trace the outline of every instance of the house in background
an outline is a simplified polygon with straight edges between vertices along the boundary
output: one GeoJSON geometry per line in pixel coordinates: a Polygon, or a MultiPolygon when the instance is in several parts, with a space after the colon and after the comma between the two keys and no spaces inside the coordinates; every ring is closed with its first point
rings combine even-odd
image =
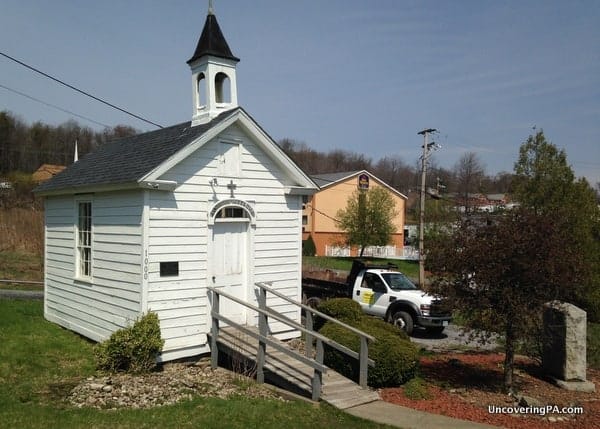
{"type": "Polygon", "coordinates": [[[59,173],[63,171],[66,167],[61,165],[43,164],[32,174],[32,180],[38,184],[46,181],[50,179],[59,173]]]}
{"type": "Polygon", "coordinates": [[[493,194],[469,193],[466,201],[464,195],[454,194],[450,196],[454,196],[456,208],[461,213],[465,213],[468,205],[470,212],[481,212],[492,213],[504,209],[509,209],[514,207],[515,203],[511,201],[509,195],[501,193],[493,194]]]}
{"type": "Polygon", "coordinates": [[[311,176],[315,183],[319,185],[320,191],[313,195],[305,197],[304,209],[302,213],[303,235],[303,241],[310,236],[315,243],[316,255],[321,256],[357,256],[358,248],[351,249],[345,245],[345,234],[340,229],[335,219],[339,210],[345,209],[348,200],[356,189],[367,189],[371,187],[381,187],[388,191],[395,202],[395,207],[397,215],[394,220],[395,230],[390,245],[379,248],[369,248],[365,250],[365,256],[399,257],[403,255],[404,239],[405,207],[407,197],[364,169],[359,171],[315,175],[311,176]]]}
{"type": "MultiPolygon", "coordinates": [[[[152,311],[157,313],[165,344],[160,359],[165,361],[208,352],[207,334],[210,328],[210,304],[206,286],[214,286],[245,301],[256,304],[254,282],[272,282],[272,287],[289,297],[301,301],[301,229],[303,196],[309,196],[319,188],[278,146],[274,141],[237,102],[236,65],[239,59],[233,55],[210,8],[195,52],[190,60],[193,105],[192,120],[162,129],[114,141],[83,157],[64,171],[37,187],[37,194],[45,197],[45,289],[44,314],[47,319],[97,341],[105,340],[114,331],[128,325],[142,314],[152,311]]],[[[238,323],[257,325],[256,315],[247,313],[245,307],[223,299],[220,313],[238,323]]],[[[269,298],[268,305],[300,322],[300,308],[269,298]]],[[[273,322],[271,332],[281,338],[297,337],[298,333],[273,322]]]]}

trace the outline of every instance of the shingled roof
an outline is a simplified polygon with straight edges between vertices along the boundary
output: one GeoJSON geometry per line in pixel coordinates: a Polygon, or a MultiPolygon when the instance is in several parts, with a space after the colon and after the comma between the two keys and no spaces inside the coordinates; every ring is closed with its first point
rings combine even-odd
{"type": "Polygon", "coordinates": [[[365,170],[358,170],[356,171],[344,172],[332,173],[313,175],[310,176],[313,181],[321,188],[325,187],[332,184],[344,179],[351,177],[365,170]]]}
{"type": "Polygon", "coordinates": [[[333,173],[313,175],[310,176],[311,180],[315,183],[322,189],[332,186],[337,183],[348,179],[363,173],[369,175],[373,179],[383,186],[384,186],[394,193],[400,196],[405,199],[409,198],[396,189],[389,185],[366,170],[357,170],[355,171],[333,173]]]}
{"type": "Polygon", "coordinates": [[[208,123],[192,127],[190,121],[161,129],[112,141],[100,147],[95,151],[88,154],[51,179],[37,187],[34,192],[43,194],[56,191],[69,189],[75,192],[79,189],[96,186],[135,183],[170,157],[241,108],[236,108],[221,114],[208,123]]]}
{"type": "Polygon", "coordinates": [[[189,64],[201,57],[207,55],[233,60],[238,62],[239,58],[235,57],[231,51],[223,35],[218,23],[215,15],[209,10],[202,32],[195,51],[192,57],[187,63],[189,64]]]}

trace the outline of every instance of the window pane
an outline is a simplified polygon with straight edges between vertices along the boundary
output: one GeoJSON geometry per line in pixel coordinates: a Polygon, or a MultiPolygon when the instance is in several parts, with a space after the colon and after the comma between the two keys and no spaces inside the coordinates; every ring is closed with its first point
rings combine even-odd
{"type": "Polygon", "coordinates": [[[92,209],[91,202],[80,202],[78,205],[78,216],[77,247],[79,263],[77,269],[78,267],[78,276],[87,277],[91,277],[91,259],[92,251],[91,246],[92,218],[92,209]]]}

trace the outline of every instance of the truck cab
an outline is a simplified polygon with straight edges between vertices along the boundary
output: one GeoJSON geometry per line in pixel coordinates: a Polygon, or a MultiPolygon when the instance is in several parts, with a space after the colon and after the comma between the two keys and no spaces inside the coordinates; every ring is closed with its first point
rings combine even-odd
{"type": "Polygon", "coordinates": [[[363,311],[368,314],[383,318],[387,321],[396,325],[411,335],[414,326],[419,326],[434,334],[440,334],[451,320],[450,311],[444,307],[441,300],[421,290],[402,273],[389,266],[381,267],[354,267],[348,280],[353,285],[352,298],[360,304],[363,311]]]}

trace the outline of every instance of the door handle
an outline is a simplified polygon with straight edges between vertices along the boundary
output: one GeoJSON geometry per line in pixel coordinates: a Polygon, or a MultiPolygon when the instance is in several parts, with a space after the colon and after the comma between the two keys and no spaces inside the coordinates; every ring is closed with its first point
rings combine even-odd
{"type": "Polygon", "coordinates": [[[216,279],[216,277],[214,276],[212,276],[212,282],[215,283],[216,279]]]}

